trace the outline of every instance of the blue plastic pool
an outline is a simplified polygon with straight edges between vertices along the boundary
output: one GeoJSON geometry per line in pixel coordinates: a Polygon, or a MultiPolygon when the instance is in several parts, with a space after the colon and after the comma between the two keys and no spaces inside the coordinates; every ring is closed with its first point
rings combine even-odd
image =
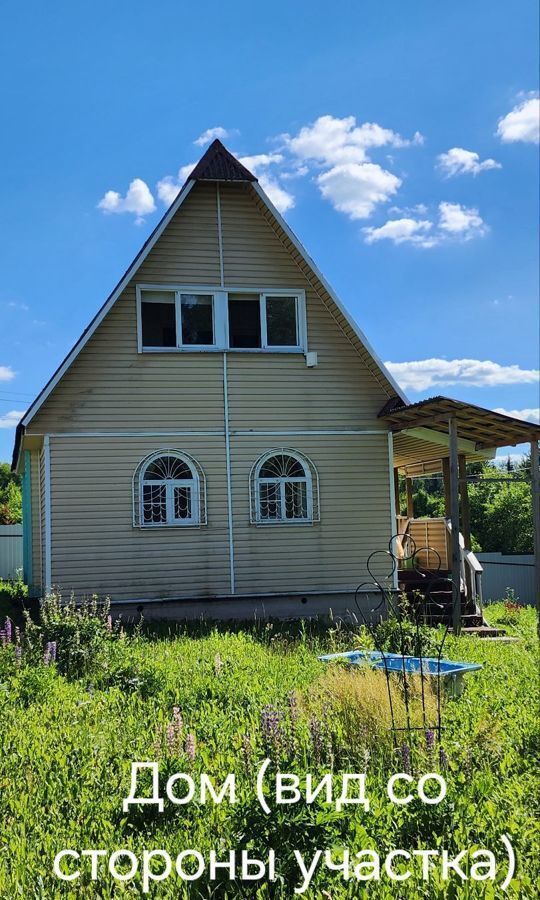
{"type": "Polygon", "coordinates": [[[336,659],[343,659],[352,664],[358,665],[367,664],[375,668],[396,672],[405,672],[409,674],[422,674],[437,677],[464,675],[464,673],[481,669],[482,665],[473,663],[457,662],[445,659],[440,659],[428,657],[422,658],[389,653],[383,654],[378,651],[362,651],[356,650],[347,652],[320,656],[319,659],[326,662],[336,659]]]}

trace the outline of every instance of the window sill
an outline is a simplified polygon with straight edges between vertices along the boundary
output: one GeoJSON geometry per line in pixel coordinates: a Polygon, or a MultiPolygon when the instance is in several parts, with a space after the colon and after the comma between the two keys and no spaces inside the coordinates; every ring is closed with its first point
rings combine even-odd
{"type": "Polygon", "coordinates": [[[184,529],[191,528],[198,529],[205,526],[208,523],[194,522],[188,522],[184,523],[165,523],[145,524],[133,525],[133,529],[140,531],[149,531],[165,529],[172,529],[177,528],[184,529]]]}
{"type": "Polygon", "coordinates": [[[300,527],[305,526],[313,526],[317,522],[314,520],[300,520],[294,521],[289,521],[261,522],[255,521],[250,523],[250,524],[260,528],[300,527]]]}
{"type": "Polygon", "coordinates": [[[150,348],[144,347],[138,351],[142,354],[154,354],[159,353],[172,354],[195,353],[240,353],[263,354],[275,354],[304,355],[307,351],[300,347],[290,348],[237,348],[199,347],[195,347],[169,348],[165,347],[155,348],[150,348]]]}

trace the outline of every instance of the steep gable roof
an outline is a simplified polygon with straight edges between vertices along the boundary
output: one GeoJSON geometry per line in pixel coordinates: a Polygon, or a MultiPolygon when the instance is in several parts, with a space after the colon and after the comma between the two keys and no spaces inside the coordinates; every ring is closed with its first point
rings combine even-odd
{"type": "Polygon", "coordinates": [[[194,180],[229,181],[243,181],[252,182],[257,181],[256,177],[234,157],[217,138],[209,147],[190,174],[189,178],[194,180]]]}
{"type": "Polygon", "coordinates": [[[203,155],[180,190],[172,203],[116,286],[71,350],[30,406],[16,429],[12,466],[17,466],[22,437],[24,430],[81,351],[133,277],[165,230],[196,183],[201,181],[244,182],[254,192],[257,206],[333,316],[342,331],[358,352],[365,364],[390,398],[397,395],[404,403],[408,402],[400,388],[373,349],[357,324],[342,304],[301,243],[259,185],[255,176],[233,156],[219,140],[215,140],[203,155]]]}

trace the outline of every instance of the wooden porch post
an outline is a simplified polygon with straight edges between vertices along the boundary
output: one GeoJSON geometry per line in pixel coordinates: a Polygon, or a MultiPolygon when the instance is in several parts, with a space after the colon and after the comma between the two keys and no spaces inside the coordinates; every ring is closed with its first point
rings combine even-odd
{"type": "Polygon", "coordinates": [[[450,516],[450,485],[449,462],[448,458],[442,458],[443,483],[444,489],[445,515],[448,519],[450,516]]]}
{"type": "MultiPolygon", "coordinates": [[[[395,501],[396,515],[401,516],[400,492],[399,491],[399,472],[397,466],[394,469],[394,491],[395,501]]],[[[394,527],[397,527],[397,523],[396,523],[394,527]]]]}
{"type": "MultiPolygon", "coordinates": [[[[539,616],[540,618],[540,473],[539,468],[540,456],[538,440],[531,441],[531,484],[532,502],[533,522],[535,573],[535,584],[536,602],[539,616]]],[[[539,617],[538,627],[540,635],[540,619],[539,617]]]]}
{"type": "Polygon", "coordinates": [[[414,505],[413,500],[412,479],[406,476],[406,486],[407,508],[407,516],[410,518],[414,518],[414,505]]]}
{"type": "Polygon", "coordinates": [[[471,550],[470,510],[466,469],[466,459],[464,454],[460,454],[458,461],[460,486],[461,508],[462,530],[466,550],[471,550]]]}
{"type": "Polygon", "coordinates": [[[459,536],[460,532],[459,501],[459,478],[458,445],[457,425],[455,417],[451,416],[448,422],[450,456],[449,457],[450,506],[452,559],[451,575],[452,579],[453,615],[452,619],[454,635],[459,635],[461,628],[461,576],[459,536]]]}

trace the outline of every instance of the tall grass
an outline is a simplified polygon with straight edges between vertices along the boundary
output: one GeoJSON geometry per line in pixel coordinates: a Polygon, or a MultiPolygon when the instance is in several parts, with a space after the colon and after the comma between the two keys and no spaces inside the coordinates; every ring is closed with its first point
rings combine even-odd
{"type": "MultiPolygon", "coordinates": [[[[271,846],[278,852],[281,880],[270,888],[202,880],[183,886],[175,879],[157,885],[150,897],[171,898],[292,898],[299,877],[291,851],[296,847],[308,855],[318,848],[405,848],[446,846],[453,853],[475,844],[499,850],[501,832],[508,834],[518,856],[518,872],[506,896],[516,900],[537,897],[540,867],[532,848],[538,840],[538,697],[534,612],[525,609],[513,630],[518,641],[505,644],[465,638],[448,638],[448,656],[482,663],[484,669],[467,677],[465,696],[445,705],[443,739],[448,795],[441,807],[428,807],[416,802],[399,809],[389,803],[385,787],[388,776],[403,769],[403,758],[389,746],[387,689],[379,674],[327,668],[316,654],[370,644],[362,630],[333,626],[327,632],[319,625],[261,625],[236,629],[199,624],[196,628],[143,629],[140,634],[111,637],[106,620],[99,627],[98,665],[60,672],[61,634],[56,633],[58,658],[17,658],[15,641],[0,649],[0,900],[54,900],[65,897],[104,900],[141,896],[141,882],[117,884],[105,875],[97,884],[86,877],[75,884],[61,884],[52,873],[53,856],[62,848],[143,849],[163,848],[173,856],[190,846],[207,855],[210,849],[250,848],[254,855],[271,846]],[[196,778],[204,771],[220,784],[230,771],[238,776],[239,800],[235,807],[191,804],[158,814],[142,807],[123,814],[121,800],[128,795],[131,761],[158,759],[164,778],[176,771],[188,771],[196,778]],[[322,778],[323,774],[367,771],[371,809],[350,805],[337,813],[322,802],[274,807],[270,817],[262,812],[253,793],[254,772],[267,754],[274,769],[322,778]]],[[[425,884],[419,876],[397,890],[395,885],[344,883],[339,875],[323,869],[308,896],[347,900],[354,898],[497,898],[486,886],[425,884]]],[[[413,772],[436,770],[441,762],[426,746],[411,747],[413,772]]],[[[40,632],[41,650],[54,639],[50,630],[40,632]]],[[[392,683],[398,710],[401,690],[397,679],[392,683]]],[[[503,615],[504,610],[490,606],[487,616],[503,615]]]]}

